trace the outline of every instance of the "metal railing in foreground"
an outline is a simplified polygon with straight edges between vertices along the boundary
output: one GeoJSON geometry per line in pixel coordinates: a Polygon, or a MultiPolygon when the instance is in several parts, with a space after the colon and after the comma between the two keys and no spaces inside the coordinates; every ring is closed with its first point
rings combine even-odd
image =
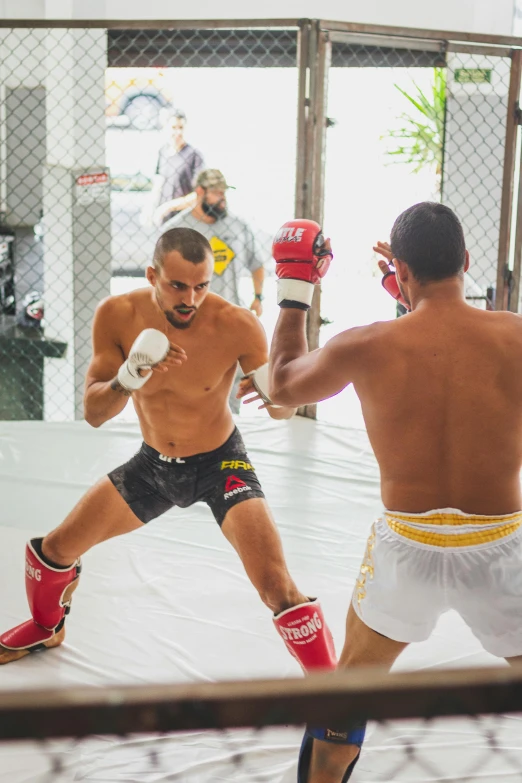
{"type": "Polygon", "coordinates": [[[208,684],[171,685],[165,684],[98,688],[81,687],[3,692],[0,702],[0,765],[7,750],[11,763],[17,753],[32,759],[41,781],[116,780],[120,777],[98,777],[94,772],[99,764],[108,763],[112,775],[139,768],[140,781],[157,780],[196,781],[289,781],[294,779],[298,745],[303,723],[348,727],[368,719],[370,726],[356,780],[498,781],[509,775],[511,780],[522,780],[522,667],[511,667],[425,671],[387,674],[372,668],[312,676],[305,679],[239,681],[208,684]],[[287,767],[287,777],[280,775],[287,767]]]}

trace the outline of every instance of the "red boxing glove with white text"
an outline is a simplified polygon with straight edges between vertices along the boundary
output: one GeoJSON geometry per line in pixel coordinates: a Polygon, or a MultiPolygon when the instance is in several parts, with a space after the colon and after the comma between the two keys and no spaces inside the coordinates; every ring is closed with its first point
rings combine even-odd
{"type": "Polygon", "coordinates": [[[315,221],[304,219],[297,219],[286,222],[278,231],[273,241],[273,255],[276,262],[276,272],[278,279],[278,303],[281,307],[308,310],[311,304],[315,285],[319,284],[326,273],[333,256],[330,248],[326,246],[321,227],[315,221]]]}
{"type": "Polygon", "coordinates": [[[390,269],[382,278],[381,282],[385,290],[398,302],[409,311],[410,307],[404,299],[398,285],[395,270],[390,269]]]}

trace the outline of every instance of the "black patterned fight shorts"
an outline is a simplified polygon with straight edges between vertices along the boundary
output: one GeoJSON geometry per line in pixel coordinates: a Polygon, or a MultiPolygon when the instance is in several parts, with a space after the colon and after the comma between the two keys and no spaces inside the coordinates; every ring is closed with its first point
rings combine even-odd
{"type": "Polygon", "coordinates": [[[145,524],[175,506],[186,508],[199,501],[207,502],[217,522],[221,526],[229,509],[247,499],[264,497],[260,483],[250,462],[242,437],[236,428],[226,442],[215,450],[183,458],[167,457],[144,443],[136,455],[127,462],[107,475],[135,515],[145,524]]]}

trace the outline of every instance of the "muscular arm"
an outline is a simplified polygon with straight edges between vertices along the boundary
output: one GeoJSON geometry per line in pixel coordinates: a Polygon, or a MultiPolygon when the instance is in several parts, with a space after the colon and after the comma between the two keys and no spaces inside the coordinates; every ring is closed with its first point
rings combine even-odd
{"type": "Polygon", "coordinates": [[[333,338],[322,348],[309,353],[306,338],[306,312],[298,309],[282,307],[273,337],[270,355],[270,393],[272,399],[276,404],[298,406],[314,403],[337,394],[351,382],[356,359],[359,329],[352,329],[333,338]]]}
{"type": "MultiPolygon", "coordinates": [[[[243,353],[239,357],[239,361],[242,369],[245,374],[257,369],[268,361],[268,349],[265,334],[263,328],[255,316],[249,313],[245,313],[248,317],[247,323],[242,331],[245,336],[245,348],[243,353]]],[[[290,406],[276,407],[267,404],[266,409],[271,418],[276,419],[290,419],[295,413],[297,408],[290,406]]],[[[239,389],[242,394],[256,393],[254,387],[243,382],[244,386],[239,389]]]]}
{"type": "Polygon", "coordinates": [[[118,307],[114,299],[109,298],[99,305],[94,316],[92,336],[93,346],[93,355],[86,376],[84,399],[84,415],[87,422],[93,427],[97,427],[120,413],[126,406],[130,393],[121,387],[117,379],[117,372],[125,357],[120,346],[115,342],[114,324],[118,316],[118,307]]]}
{"type": "Polygon", "coordinates": [[[264,267],[261,266],[252,272],[252,276],[255,294],[261,294],[262,296],[265,276],[265,272],[264,267]]]}
{"type": "Polygon", "coordinates": [[[259,267],[252,272],[252,277],[255,296],[249,309],[256,313],[257,317],[261,317],[263,310],[261,299],[257,298],[257,295],[262,295],[265,274],[263,267],[259,267]]]}

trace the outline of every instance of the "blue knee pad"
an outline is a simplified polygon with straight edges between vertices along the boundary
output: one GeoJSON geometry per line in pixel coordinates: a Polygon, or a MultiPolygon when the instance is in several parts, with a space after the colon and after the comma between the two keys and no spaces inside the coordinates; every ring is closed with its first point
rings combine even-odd
{"type": "MultiPolygon", "coordinates": [[[[364,740],[366,728],[366,723],[347,730],[336,730],[327,728],[307,727],[303,739],[299,755],[297,779],[298,783],[307,783],[308,779],[314,739],[334,744],[355,745],[360,748],[364,740]]],[[[356,758],[351,762],[342,779],[342,783],[347,783],[360,756],[360,751],[356,758]]]]}

